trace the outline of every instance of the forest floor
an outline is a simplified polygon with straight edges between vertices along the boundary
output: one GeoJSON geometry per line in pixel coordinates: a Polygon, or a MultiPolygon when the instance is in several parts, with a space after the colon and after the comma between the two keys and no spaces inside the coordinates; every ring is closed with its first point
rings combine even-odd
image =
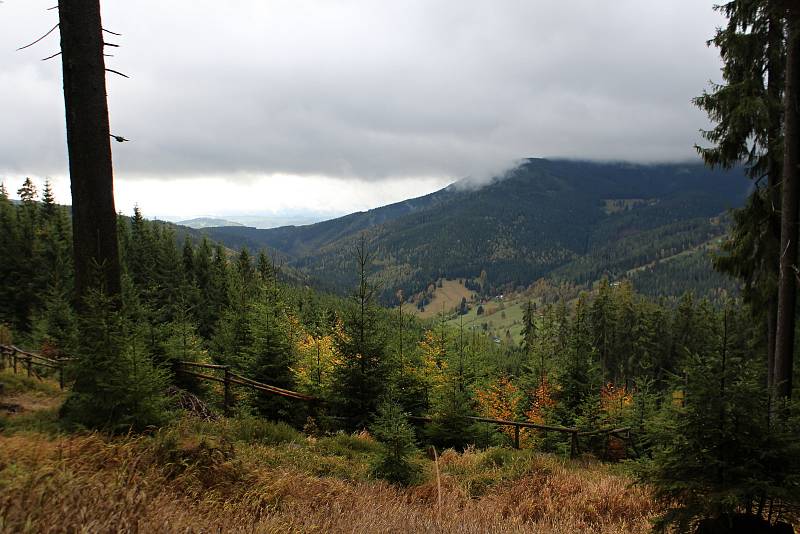
{"type": "Polygon", "coordinates": [[[645,487],[635,485],[619,468],[588,459],[572,461],[528,450],[517,451],[495,447],[483,450],[443,451],[436,463],[421,453],[415,460],[421,471],[419,484],[402,489],[370,477],[370,467],[380,447],[368,434],[316,436],[300,433],[286,425],[248,416],[204,422],[187,416],[151,433],[113,437],[98,433],[65,433],[59,426],[56,409],[64,397],[56,385],[4,372],[0,372],[4,391],[0,403],[22,407],[15,411],[0,411],[0,532],[460,532],[646,533],[657,510],[645,487]]]}

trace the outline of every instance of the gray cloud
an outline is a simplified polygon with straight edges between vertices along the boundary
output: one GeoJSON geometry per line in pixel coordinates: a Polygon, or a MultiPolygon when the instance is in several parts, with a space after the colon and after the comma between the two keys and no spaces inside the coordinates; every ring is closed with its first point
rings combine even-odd
{"type": "MultiPolygon", "coordinates": [[[[703,114],[689,103],[713,79],[719,80],[717,52],[704,46],[720,19],[711,9],[714,0],[641,1],[553,0],[412,0],[405,2],[338,0],[136,1],[107,0],[103,2],[105,26],[123,34],[108,66],[132,75],[130,81],[108,75],[112,130],[134,140],[114,147],[118,175],[148,177],[211,176],[282,173],[376,180],[420,176],[449,178],[490,175],[522,157],[533,156],[660,161],[692,158],[698,129],[707,126],[703,114]]],[[[58,49],[57,35],[31,49],[14,53],[16,47],[34,39],[56,21],[51,0],[9,0],[0,7],[0,104],[0,172],[45,175],[66,172],[59,60],[38,61],[58,49]]]]}

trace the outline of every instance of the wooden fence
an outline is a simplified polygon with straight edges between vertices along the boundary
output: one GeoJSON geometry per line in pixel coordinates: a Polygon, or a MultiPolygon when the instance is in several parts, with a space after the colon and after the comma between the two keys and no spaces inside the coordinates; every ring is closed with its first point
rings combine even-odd
{"type": "Polygon", "coordinates": [[[321,402],[321,400],[315,397],[265,384],[232,372],[230,366],[223,365],[199,363],[186,361],[180,361],[178,371],[185,375],[223,384],[224,397],[223,402],[226,416],[230,416],[232,404],[232,389],[233,385],[244,387],[280,396],[308,402],[321,402]],[[221,372],[222,376],[211,375],[185,369],[187,367],[205,369],[211,372],[221,372]]]}
{"type": "MultiPolygon", "coordinates": [[[[232,387],[237,386],[247,388],[300,401],[324,404],[323,400],[316,397],[262,383],[232,372],[230,366],[186,361],[179,361],[177,371],[184,375],[223,384],[223,403],[225,415],[230,417],[233,404],[232,387]]],[[[626,427],[589,430],[582,430],[578,428],[480,417],[466,417],[470,420],[500,426],[510,426],[514,428],[513,446],[520,449],[520,428],[529,428],[547,432],[556,432],[570,435],[570,456],[575,459],[580,453],[579,438],[601,435],[613,436],[624,441],[630,440],[630,429],[626,427]]],[[[20,349],[12,345],[0,345],[0,371],[8,364],[17,373],[19,363],[24,364],[28,376],[34,376],[42,380],[36,370],[36,366],[58,370],[60,388],[64,389],[64,366],[70,359],[52,359],[33,352],[20,349]]],[[[433,418],[412,416],[408,419],[415,422],[431,422],[433,418]]]]}
{"type": "Polygon", "coordinates": [[[19,365],[23,365],[28,377],[34,377],[40,380],[43,379],[37,370],[40,368],[52,369],[58,371],[59,385],[62,390],[64,389],[64,368],[69,359],[53,359],[34,352],[21,349],[13,345],[0,345],[0,370],[10,366],[16,375],[19,365]]]}
{"type": "MultiPolygon", "coordinates": [[[[549,432],[555,432],[570,435],[570,458],[576,458],[580,453],[579,437],[584,437],[600,435],[614,436],[624,441],[630,440],[630,428],[626,427],[591,430],[581,430],[575,427],[567,427],[555,425],[548,425],[529,422],[515,421],[481,417],[467,417],[467,419],[478,422],[493,424],[499,426],[510,426],[514,428],[514,437],[513,444],[516,449],[520,449],[520,428],[529,428],[549,432]]],[[[418,422],[431,422],[434,420],[429,417],[411,417],[408,419],[418,422]]]]}
{"type": "MultiPolygon", "coordinates": [[[[241,386],[293,399],[324,404],[322,399],[258,382],[231,372],[230,366],[180,361],[181,366],[207,369],[222,372],[222,376],[215,376],[187,370],[181,368],[180,372],[186,375],[224,384],[224,406],[226,415],[230,415],[232,400],[231,389],[233,385],[241,386]]],[[[580,445],[579,438],[600,435],[614,436],[625,441],[630,440],[630,429],[626,427],[591,430],[584,430],[574,427],[567,427],[526,422],[505,420],[482,417],[468,417],[469,420],[501,426],[512,426],[514,430],[514,437],[513,444],[516,449],[520,449],[520,428],[529,428],[543,431],[556,432],[570,435],[570,458],[576,458],[580,453],[580,445]]],[[[409,420],[415,422],[431,422],[433,418],[425,417],[409,416],[409,420]]]]}

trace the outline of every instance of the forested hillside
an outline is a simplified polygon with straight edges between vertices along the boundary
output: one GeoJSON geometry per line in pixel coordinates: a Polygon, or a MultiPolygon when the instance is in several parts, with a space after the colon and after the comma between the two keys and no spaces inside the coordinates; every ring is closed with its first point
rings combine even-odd
{"type": "MultiPolygon", "coordinates": [[[[422,197],[312,225],[264,230],[233,226],[195,229],[117,212],[111,144],[132,142],[109,124],[108,93],[141,97],[105,86],[108,73],[136,80],[104,63],[121,34],[103,25],[99,1],[57,3],[58,22],[22,52],[59,33],[62,67],[71,207],[59,205],[47,178],[41,193],[31,178],[0,179],[0,532],[466,532],[724,534],[793,534],[800,524],[800,367],[797,362],[800,219],[800,2],[780,0],[732,0],[714,8],[724,21],[703,44],[718,48],[722,79],[693,100],[712,123],[694,148],[704,163],[637,164],[530,158],[489,182],[469,179],[422,197]]],[[[336,2],[327,13],[315,2],[264,12],[259,2],[215,10],[212,28],[224,37],[226,14],[237,13],[249,56],[239,63],[280,56],[271,72],[250,72],[258,92],[235,83],[236,61],[216,61],[226,69],[218,78],[233,100],[209,83],[214,100],[178,94],[191,110],[192,131],[157,139],[151,126],[130,129],[142,143],[118,159],[130,175],[150,176],[132,160],[151,154],[153,175],[211,183],[286,186],[285,176],[319,187],[323,204],[336,188],[442,172],[459,152],[486,151],[473,165],[488,169],[518,137],[531,147],[532,110],[549,99],[526,89],[546,79],[548,92],[569,93],[550,137],[579,151],[584,133],[594,134],[591,149],[623,143],[626,153],[648,162],[670,144],[648,136],[687,124],[669,89],[688,62],[673,27],[687,28],[688,2],[671,4],[659,13],[608,4],[596,12],[577,6],[552,19],[560,49],[545,49],[549,70],[521,46],[495,48],[477,34],[499,38],[503,13],[528,37],[547,33],[497,3],[489,20],[464,21],[453,5],[443,27],[428,23],[442,15],[403,4],[403,25],[389,12],[391,37],[358,33],[380,19],[336,2]],[[260,14],[279,20],[279,55],[244,27],[260,14]],[[481,69],[477,92],[455,93],[476,76],[451,76],[470,50],[481,69]],[[633,28],[647,62],[632,61],[613,38],[633,28]],[[428,63],[430,33],[459,55],[428,63]],[[480,96],[513,96],[504,115],[497,115],[480,96]],[[345,33],[326,35],[330,63],[314,38],[324,27],[345,33]],[[262,107],[269,111],[269,136],[237,128],[244,122],[263,131],[262,107]],[[583,68],[605,89],[582,93],[583,68]],[[358,69],[345,61],[347,39],[357,43],[358,69]],[[650,31],[660,26],[669,60],[666,64],[650,31]],[[444,80],[446,109],[427,106],[444,80]],[[605,46],[595,55],[584,53],[599,34],[605,46]],[[390,108],[392,128],[372,109],[390,108]],[[575,64],[567,56],[573,40],[581,47],[575,64]],[[410,166],[387,153],[426,161],[410,166]],[[348,161],[347,144],[358,147],[358,157],[348,161]],[[276,153],[261,160],[262,141],[276,153]],[[311,57],[309,73],[294,67],[311,57]],[[359,88],[337,84],[356,77],[359,88]]],[[[8,168],[39,167],[45,144],[8,168]]],[[[209,22],[205,11],[179,8],[193,26],[209,22]]],[[[179,80],[164,78],[157,101],[177,108],[166,97],[179,80]]],[[[204,83],[209,59],[192,39],[204,83]]],[[[160,119],[180,123],[181,109],[163,110],[160,119]]],[[[136,125],[137,109],[114,126],[136,125]]],[[[189,201],[202,201],[200,191],[180,190],[189,201]]],[[[220,220],[195,219],[193,226],[216,226],[220,220]]],[[[213,43],[215,49],[235,45],[228,36],[213,43]]],[[[560,12],[558,1],[534,13],[560,12]]]]}
{"type": "MultiPolygon", "coordinates": [[[[605,276],[616,278],[631,270],[680,253],[724,234],[726,229],[719,219],[728,209],[741,205],[751,184],[740,171],[713,172],[699,164],[639,165],[532,159],[481,187],[464,180],[428,196],[313,225],[263,230],[248,228],[210,228],[207,234],[231,246],[268,247],[286,255],[288,261],[331,290],[343,291],[354,283],[353,275],[344,267],[362,232],[376,256],[375,276],[384,284],[383,301],[393,302],[396,289],[403,289],[406,295],[417,293],[439,278],[476,278],[484,270],[487,274],[487,292],[507,286],[526,286],[542,276],[585,284],[605,276]]],[[[691,289],[706,292],[693,279],[708,276],[709,262],[684,275],[674,271],[676,278],[660,287],[674,296],[691,289]]]]}
{"type": "MultiPolygon", "coordinates": [[[[724,447],[734,433],[746,432],[752,437],[738,455],[752,455],[768,446],[781,464],[753,463],[727,482],[746,492],[757,482],[772,490],[786,483],[783,473],[793,449],[784,436],[765,432],[766,418],[741,419],[734,427],[717,419],[717,409],[738,419],[745,413],[742,398],[760,406],[768,400],[756,390],[766,369],[752,361],[752,353],[764,351],[763,330],[746,309],[729,300],[721,310],[686,294],[675,307],[637,295],[630,284],[601,283],[597,291],[580,294],[575,302],[529,303],[522,316],[522,332],[503,341],[440,319],[425,324],[399,311],[379,308],[368,276],[369,252],[362,241],[346,267],[358,278],[350,300],[280,282],[272,262],[264,253],[253,256],[244,248],[235,253],[206,240],[195,242],[187,235],[180,247],[170,226],[136,217],[119,221],[124,301],[119,309],[100,292],[90,293],[80,316],[71,297],[70,220],[48,192],[40,203],[32,184],[25,183],[22,202],[15,205],[0,195],[0,224],[4,262],[1,341],[42,348],[43,354],[77,356],[65,375],[74,388],[57,415],[35,422],[70,429],[87,427],[119,432],[170,424],[181,398],[172,388],[186,389],[214,409],[237,410],[235,436],[271,435],[278,430],[264,429],[252,416],[282,420],[313,435],[370,428],[379,444],[366,446],[350,440],[348,446],[366,448],[362,476],[406,484],[420,483],[430,476],[413,443],[418,442],[459,450],[469,445],[484,447],[512,445],[560,454],[584,451],[606,459],[657,456],[665,463],[681,456],[671,445],[675,437],[692,440],[692,447],[724,447]],[[313,396],[315,404],[262,392],[238,391],[231,400],[190,373],[184,373],[185,361],[221,366],[255,381],[313,396]],[[624,429],[632,435],[626,443],[601,432],[569,442],[569,434],[478,425],[474,417],[523,421],[566,429],[624,429]],[[731,384],[723,395],[708,385],[721,377],[731,384]],[[688,394],[686,406],[667,402],[678,391],[688,394]],[[406,418],[411,414],[425,423],[412,428],[406,418]],[[706,434],[716,424],[719,434],[706,434]],[[700,381],[686,384],[686,375],[700,381]]],[[[31,428],[25,419],[0,420],[10,433],[31,428]]],[[[656,470],[647,477],[667,477],[669,473],[656,470]]],[[[303,454],[326,454],[313,447],[303,454]]],[[[27,491],[46,491],[34,483],[27,491]]],[[[490,477],[484,483],[491,487],[499,483],[490,477]]]]}

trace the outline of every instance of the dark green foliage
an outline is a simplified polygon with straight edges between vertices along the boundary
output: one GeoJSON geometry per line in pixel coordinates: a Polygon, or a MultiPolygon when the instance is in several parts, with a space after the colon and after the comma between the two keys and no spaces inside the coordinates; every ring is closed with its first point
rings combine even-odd
{"type": "Polygon", "coordinates": [[[73,286],[71,247],[71,225],[65,210],[55,204],[49,184],[45,185],[46,202],[42,203],[37,202],[35,185],[27,179],[18,192],[22,199],[19,204],[13,206],[5,192],[0,195],[0,256],[3,260],[0,264],[0,321],[8,324],[24,336],[30,334],[35,322],[40,321],[48,300],[52,301],[54,293],[70,296],[73,286]]]}
{"type": "Polygon", "coordinates": [[[204,347],[204,340],[198,335],[196,326],[186,307],[181,307],[176,311],[175,318],[164,327],[165,339],[162,345],[164,358],[162,368],[168,372],[172,383],[181,388],[198,393],[204,391],[204,386],[198,379],[179,372],[179,361],[201,362],[207,360],[207,353],[204,347]]]}
{"type": "MultiPolygon", "coordinates": [[[[262,230],[250,228],[211,228],[208,234],[232,247],[248,246],[253,252],[265,246],[287,255],[292,265],[312,276],[319,285],[343,293],[358,281],[350,265],[349,251],[363,236],[378,261],[369,272],[388,282],[379,295],[383,302],[397,304],[396,289],[401,288],[408,297],[424,291],[433,282],[443,278],[474,278],[484,270],[488,273],[479,288],[483,295],[497,294],[507,284],[526,285],[544,276],[584,283],[603,277],[622,277],[628,270],[693,249],[725,233],[725,228],[711,219],[742,203],[749,186],[741,171],[713,172],[697,164],[645,166],[531,159],[481,188],[456,185],[423,197],[313,225],[262,230]]],[[[681,283],[674,296],[695,287],[691,278],[674,273],[681,283]]]]}
{"type": "Polygon", "coordinates": [[[706,112],[715,125],[711,130],[703,131],[703,136],[715,146],[707,148],[696,147],[708,166],[729,168],[744,162],[750,177],[760,177],[770,173],[781,143],[780,132],[784,78],[785,47],[781,14],[775,2],[755,0],[734,0],[716,7],[728,20],[727,24],[718,28],[714,37],[709,43],[720,49],[720,55],[723,60],[723,84],[713,84],[712,90],[695,99],[695,104],[706,112]]]}
{"type": "Polygon", "coordinates": [[[469,445],[476,445],[480,446],[486,444],[486,435],[481,426],[468,418],[477,415],[473,407],[474,400],[468,391],[454,388],[434,405],[435,412],[431,415],[432,421],[426,424],[423,432],[426,442],[434,445],[443,450],[449,448],[462,450],[469,445]]]}
{"type": "Polygon", "coordinates": [[[660,530],[672,525],[680,532],[691,532],[699,519],[723,517],[733,514],[751,514],[766,518],[769,510],[776,508],[793,519],[800,504],[800,468],[797,419],[770,427],[768,415],[768,393],[764,387],[762,369],[749,356],[747,341],[750,336],[749,317],[727,310],[723,316],[704,317],[705,328],[711,330],[713,343],[689,354],[685,360],[684,377],[677,380],[673,387],[683,392],[684,403],[666,402],[660,415],[650,422],[653,459],[642,470],[643,478],[656,488],[657,496],[669,507],[658,523],[660,530]]]}
{"type": "Polygon", "coordinates": [[[704,246],[672,258],[667,261],[663,261],[636,271],[630,274],[630,280],[638,292],[654,299],[664,296],[678,296],[686,292],[693,292],[699,297],[706,298],[715,303],[720,303],[730,296],[738,293],[740,285],[738,281],[715,269],[715,261],[718,257],[718,252],[709,246],[704,246]]]}
{"type": "Polygon", "coordinates": [[[597,361],[597,350],[592,342],[591,328],[588,319],[588,314],[585,294],[581,295],[576,306],[571,333],[563,362],[560,366],[560,372],[557,377],[560,388],[558,411],[558,420],[567,425],[573,425],[577,416],[587,401],[598,389],[602,382],[598,366],[593,363],[597,361]]]}
{"type": "Polygon", "coordinates": [[[372,434],[383,447],[373,465],[373,473],[376,477],[385,479],[394,484],[408,485],[417,480],[420,474],[418,466],[408,461],[416,451],[414,439],[414,432],[399,404],[388,399],[380,404],[376,418],[370,427],[372,434]]]}
{"type": "MultiPolygon", "coordinates": [[[[766,397],[760,355],[765,342],[759,322],[729,311],[727,332],[715,306],[726,294],[712,278],[695,280],[716,298],[708,300],[690,295],[654,301],[634,292],[634,286],[656,294],[673,276],[662,274],[689,265],[693,274],[707,269],[708,251],[698,249],[630,274],[632,281],[605,279],[579,296],[577,288],[564,299],[561,286],[529,294],[520,337],[495,340],[479,328],[466,332],[448,329],[444,315],[435,326],[378,306],[367,247],[373,242],[395,243],[394,238],[370,233],[358,242],[354,272],[358,283],[349,301],[286,282],[264,250],[255,261],[247,249],[235,254],[205,239],[196,243],[163,224],[145,220],[139,212],[118,227],[125,271],[122,305],[92,292],[80,321],[72,313],[69,218],[49,200],[15,205],[0,197],[0,244],[12,259],[0,266],[0,319],[13,325],[23,341],[45,342],[78,359],[70,373],[77,382],[63,410],[66,423],[121,432],[160,423],[167,414],[163,392],[169,383],[190,389],[218,404],[220,393],[176,372],[178,360],[209,361],[230,365],[235,372],[265,383],[322,397],[317,420],[327,430],[370,428],[381,445],[345,436],[330,438],[328,446],[343,450],[358,446],[379,457],[374,474],[403,485],[414,481],[414,432],[405,415],[432,417],[417,437],[442,449],[481,445],[498,436],[493,427],[474,423],[469,417],[479,415],[474,395],[503,376],[512,381],[521,400],[511,416],[525,419],[544,383],[552,401],[536,412],[545,422],[590,428],[627,426],[634,432],[628,455],[653,459],[644,472],[674,509],[664,520],[690,524],[697,518],[775,508],[788,518],[797,502],[797,419],[766,426],[766,397]],[[333,340],[334,350],[326,368],[309,354],[316,339],[333,340]],[[608,383],[633,397],[610,408],[604,405],[602,387],[608,383]],[[683,408],[671,404],[675,389],[686,394],[683,408]],[[13,258],[34,258],[40,273],[13,258]],[[17,286],[31,299],[24,307],[16,293],[17,286]],[[391,390],[391,402],[377,404],[391,390]]],[[[650,240],[665,247],[664,256],[687,250],[721,230],[711,223],[672,219],[696,212],[697,206],[680,206],[688,197],[678,195],[651,205],[636,203],[615,214],[593,212],[593,231],[563,242],[549,236],[526,260],[537,268],[559,264],[564,278],[594,277],[603,269],[617,275],[632,265],[662,257],[645,250],[650,240]],[[575,256],[582,246],[601,265],[580,262],[575,256]],[[611,244],[616,240],[636,246],[624,252],[611,244]]],[[[235,387],[240,414],[229,430],[241,439],[281,442],[300,439],[286,424],[263,423],[265,416],[299,427],[305,420],[308,404],[235,387]]],[[[549,198],[549,190],[573,192],[575,183],[559,174],[564,168],[531,165],[527,192],[549,198]]],[[[464,283],[491,296],[493,279],[517,277],[515,261],[478,267],[464,283]]],[[[745,274],[754,270],[737,258],[752,256],[761,239],[754,234],[735,234],[736,258],[723,259],[745,274]]],[[[602,456],[609,442],[602,437],[583,439],[582,449],[602,456]]],[[[538,439],[536,447],[567,453],[560,437],[538,439]]],[[[751,306],[758,294],[745,287],[751,306]]],[[[525,233],[536,225],[520,220],[525,233]]],[[[431,243],[447,242],[434,232],[431,243]]],[[[607,185],[617,182],[600,173],[607,185]]],[[[576,192],[578,204],[589,201],[576,192]]]]}
{"type": "Polygon", "coordinates": [[[97,290],[91,290],[87,295],[83,313],[79,320],[80,342],[77,349],[77,358],[69,372],[75,379],[70,395],[61,410],[62,417],[70,424],[75,426],[119,432],[138,430],[163,423],[169,415],[167,411],[167,401],[163,393],[166,386],[166,378],[163,372],[154,367],[146,350],[141,328],[133,323],[125,313],[117,310],[112,299],[97,290]]]}
{"type": "Polygon", "coordinates": [[[749,197],[744,207],[732,212],[733,224],[728,238],[723,242],[720,253],[714,256],[714,265],[717,270],[728,274],[742,281],[742,296],[752,307],[754,311],[760,314],[766,309],[768,300],[777,290],[777,276],[774,269],[775,259],[778,255],[778,242],[772,236],[773,229],[770,224],[773,208],[767,191],[757,188],[749,197]]]}
{"type": "MultiPolygon", "coordinates": [[[[259,299],[251,304],[248,316],[252,338],[252,342],[247,351],[250,362],[247,376],[257,381],[285,389],[295,390],[295,382],[291,367],[294,362],[294,350],[290,341],[286,322],[280,302],[271,297],[269,289],[262,287],[259,299]]],[[[293,421],[298,424],[305,420],[305,405],[298,405],[297,401],[261,392],[257,392],[252,403],[260,414],[270,418],[293,421]]]]}
{"type": "Polygon", "coordinates": [[[289,425],[283,422],[276,422],[267,420],[263,417],[245,414],[240,414],[230,420],[225,430],[228,438],[232,441],[240,441],[249,443],[258,442],[271,445],[294,442],[299,442],[305,438],[302,434],[289,425]]]}
{"type": "Polygon", "coordinates": [[[197,295],[195,311],[198,323],[198,332],[205,338],[210,338],[219,316],[219,309],[222,293],[220,289],[222,282],[217,280],[212,269],[212,250],[208,240],[204,238],[195,252],[193,258],[194,283],[197,289],[197,295]]]}
{"type": "Polygon", "coordinates": [[[536,336],[536,326],[535,322],[536,306],[529,300],[526,305],[523,315],[522,343],[522,347],[526,355],[532,355],[535,348],[536,336]]]}
{"type": "MultiPolygon", "coordinates": [[[[253,343],[252,325],[249,319],[252,295],[249,291],[249,286],[243,278],[235,272],[226,277],[226,305],[222,308],[220,316],[215,328],[211,344],[214,359],[219,363],[231,366],[237,372],[245,372],[248,368],[248,359],[245,353],[253,343]]],[[[215,263],[223,276],[227,274],[227,263],[215,258],[215,263]]]]}
{"type": "Polygon", "coordinates": [[[342,321],[343,329],[342,335],[337,335],[335,342],[342,362],[336,369],[334,377],[335,413],[345,419],[351,429],[363,428],[368,425],[377,408],[377,404],[386,391],[389,368],[385,350],[385,335],[376,306],[376,291],[367,278],[367,271],[371,260],[363,241],[355,250],[359,278],[359,284],[343,313],[342,321]]]}
{"type": "Polygon", "coordinates": [[[77,324],[77,317],[64,290],[55,286],[51,286],[44,298],[43,308],[33,318],[31,336],[37,346],[42,347],[50,358],[63,357],[68,357],[75,353],[78,341],[77,324]]]}

